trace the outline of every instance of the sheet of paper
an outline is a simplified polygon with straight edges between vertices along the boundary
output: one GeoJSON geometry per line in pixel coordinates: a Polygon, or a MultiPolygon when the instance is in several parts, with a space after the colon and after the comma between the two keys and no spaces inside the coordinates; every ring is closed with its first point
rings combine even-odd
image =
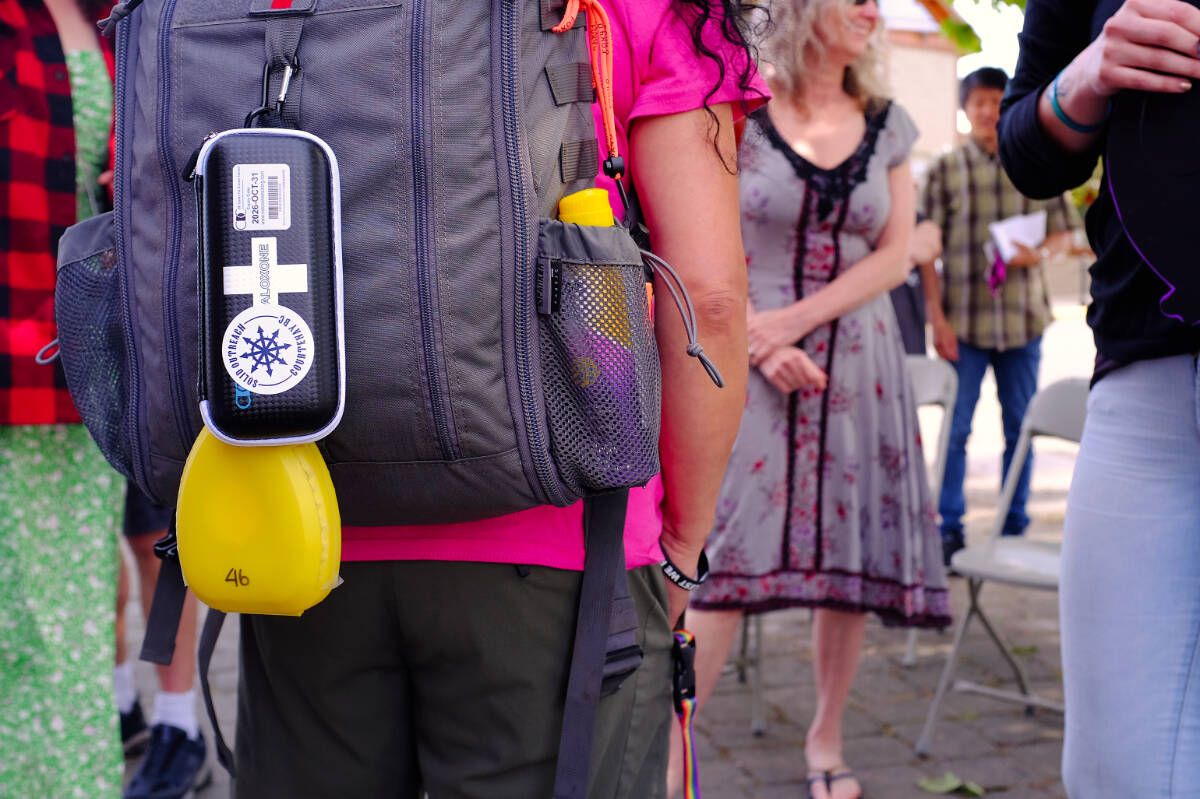
{"type": "Polygon", "coordinates": [[[1047,214],[1045,209],[1028,214],[1014,216],[989,225],[989,230],[1003,260],[1008,264],[1019,252],[1017,244],[1022,244],[1030,248],[1037,248],[1046,238],[1047,214]]]}

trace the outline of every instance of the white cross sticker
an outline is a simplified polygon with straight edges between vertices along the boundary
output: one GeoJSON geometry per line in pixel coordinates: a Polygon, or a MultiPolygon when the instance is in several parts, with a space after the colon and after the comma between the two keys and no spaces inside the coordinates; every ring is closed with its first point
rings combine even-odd
{"type": "Polygon", "coordinates": [[[277,305],[280,293],[308,293],[307,264],[279,264],[277,258],[276,237],[253,237],[252,242],[252,264],[247,266],[228,266],[223,268],[223,290],[226,295],[248,294],[255,296],[255,303],[277,305]]]}

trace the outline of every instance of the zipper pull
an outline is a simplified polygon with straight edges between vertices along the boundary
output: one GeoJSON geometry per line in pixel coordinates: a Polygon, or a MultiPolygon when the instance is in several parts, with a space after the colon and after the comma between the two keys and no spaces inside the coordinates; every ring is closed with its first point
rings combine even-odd
{"type": "Polygon", "coordinates": [[[107,38],[111,39],[115,36],[116,27],[119,23],[136,9],[144,0],[127,0],[127,1],[113,7],[108,17],[98,22],[97,25],[101,33],[107,38]]]}
{"type": "Polygon", "coordinates": [[[203,140],[200,146],[195,149],[189,158],[183,170],[182,177],[187,182],[193,182],[196,176],[196,170],[200,154],[205,144],[216,136],[216,132],[210,132],[203,140]]]}
{"type": "Polygon", "coordinates": [[[539,256],[537,263],[537,270],[535,276],[535,288],[537,312],[542,315],[552,315],[560,311],[561,291],[561,263],[544,256],[539,256]]]}

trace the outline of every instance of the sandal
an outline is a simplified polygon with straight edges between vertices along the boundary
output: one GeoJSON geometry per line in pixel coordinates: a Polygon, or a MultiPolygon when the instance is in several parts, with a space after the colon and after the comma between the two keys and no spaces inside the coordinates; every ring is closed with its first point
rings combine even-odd
{"type": "MultiPolygon", "coordinates": [[[[828,793],[832,795],[832,783],[844,779],[856,779],[854,772],[844,764],[840,764],[829,769],[815,770],[810,771],[805,783],[809,798],[812,799],[812,787],[815,783],[822,782],[828,793]]],[[[859,799],[865,799],[860,791],[859,799]]]]}

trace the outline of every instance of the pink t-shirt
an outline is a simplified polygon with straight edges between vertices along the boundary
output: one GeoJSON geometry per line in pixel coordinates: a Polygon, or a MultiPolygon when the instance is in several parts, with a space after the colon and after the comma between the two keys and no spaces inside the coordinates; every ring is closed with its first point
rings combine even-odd
{"type": "MultiPolygon", "coordinates": [[[[606,0],[604,4],[611,21],[614,57],[614,101],[619,145],[623,156],[628,154],[628,129],[636,118],[686,112],[710,104],[733,102],[735,114],[740,113],[741,91],[737,84],[743,55],[726,42],[714,24],[706,26],[705,41],[713,50],[727,55],[726,79],[710,98],[719,73],[713,61],[696,55],[688,26],[672,9],[670,0],[606,0]]],[[[343,529],[343,561],[432,560],[529,564],[581,571],[584,560],[582,501],[568,507],[542,506],[496,518],[448,525],[349,527],[343,529]]],[[[660,545],[662,485],[657,475],[644,487],[631,489],[625,529],[626,563],[630,569],[662,561],[660,545]]],[[[596,185],[609,190],[616,213],[621,211],[613,182],[601,173],[596,185]]],[[[604,137],[598,104],[593,105],[602,158],[604,137]]],[[[756,74],[754,88],[765,97],[768,89],[756,74]]],[[[751,107],[762,103],[752,91],[751,107]]]]}

